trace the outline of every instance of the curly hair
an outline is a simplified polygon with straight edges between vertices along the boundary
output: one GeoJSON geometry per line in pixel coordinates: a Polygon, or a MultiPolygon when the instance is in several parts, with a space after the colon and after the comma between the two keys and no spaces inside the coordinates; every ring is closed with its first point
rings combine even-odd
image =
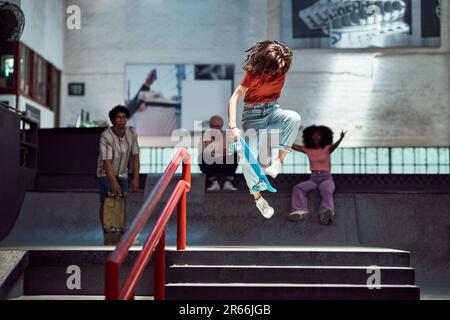
{"type": "Polygon", "coordinates": [[[334,132],[329,128],[330,127],[313,125],[308,127],[303,130],[303,143],[306,148],[314,148],[315,146],[314,142],[312,137],[315,132],[320,132],[321,136],[320,147],[322,148],[333,143],[333,138],[334,132]]]}
{"type": "Polygon", "coordinates": [[[246,51],[248,55],[242,66],[244,70],[251,73],[276,75],[285,73],[289,70],[292,60],[293,54],[290,49],[280,42],[267,40],[267,41],[258,42],[246,51]]]}
{"type": "Polygon", "coordinates": [[[113,108],[113,109],[109,111],[109,117],[111,122],[114,122],[114,120],[117,114],[120,113],[125,113],[127,120],[130,116],[130,112],[128,108],[122,105],[118,105],[113,108]]]}

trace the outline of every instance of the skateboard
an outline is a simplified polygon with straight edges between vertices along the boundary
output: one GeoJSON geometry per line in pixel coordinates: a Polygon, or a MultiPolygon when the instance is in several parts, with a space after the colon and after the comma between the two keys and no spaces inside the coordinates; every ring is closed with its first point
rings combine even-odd
{"type": "Polygon", "coordinates": [[[266,190],[273,193],[277,192],[277,190],[271,186],[271,185],[263,170],[245,141],[241,136],[239,139],[240,140],[235,142],[230,145],[230,149],[233,151],[237,151],[244,152],[244,155],[250,166],[259,179],[259,181],[256,185],[252,187],[252,192],[260,192],[266,190]]]}
{"type": "Polygon", "coordinates": [[[105,199],[103,207],[103,220],[104,242],[105,245],[116,245],[119,241],[124,232],[125,226],[125,205],[126,195],[122,194],[117,197],[109,193],[105,199]]]}

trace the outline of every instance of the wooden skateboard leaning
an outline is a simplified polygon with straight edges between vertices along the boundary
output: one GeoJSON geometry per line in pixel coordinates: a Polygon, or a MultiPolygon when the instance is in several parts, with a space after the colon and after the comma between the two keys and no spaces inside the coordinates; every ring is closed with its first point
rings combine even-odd
{"type": "Polygon", "coordinates": [[[104,243],[106,245],[116,245],[119,241],[124,232],[125,226],[125,202],[126,196],[122,194],[119,196],[115,197],[109,194],[105,199],[103,207],[103,221],[104,243]]]}

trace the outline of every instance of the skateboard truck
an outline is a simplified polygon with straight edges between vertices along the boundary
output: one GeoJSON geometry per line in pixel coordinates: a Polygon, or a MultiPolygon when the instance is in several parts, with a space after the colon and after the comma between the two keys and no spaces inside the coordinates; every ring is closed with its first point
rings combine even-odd
{"type": "Polygon", "coordinates": [[[264,191],[268,189],[268,186],[266,182],[262,179],[257,183],[257,184],[252,187],[252,191],[255,192],[260,192],[264,191]]]}
{"type": "Polygon", "coordinates": [[[115,198],[113,199],[122,198],[126,198],[128,197],[128,193],[120,193],[117,197],[116,194],[112,193],[113,192],[108,192],[107,195],[108,198],[115,198]]]}

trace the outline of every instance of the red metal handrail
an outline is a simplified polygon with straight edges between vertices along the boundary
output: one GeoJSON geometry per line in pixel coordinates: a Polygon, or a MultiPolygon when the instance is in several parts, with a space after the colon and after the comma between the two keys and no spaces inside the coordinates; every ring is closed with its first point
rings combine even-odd
{"type": "Polygon", "coordinates": [[[154,286],[154,294],[155,300],[160,300],[164,299],[165,278],[165,228],[176,206],[177,206],[177,250],[184,250],[186,247],[186,193],[191,189],[191,174],[190,155],[188,151],[183,148],[178,151],[160,178],[140,210],[127,231],[122,237],[114,252],[109,257],[105,266],[105,299],[110,300],[134,299],[134,290],[155,249],[154,286]],[[120,268],[128,254],[129,250],[138,234],[140,233],[150,217],[153,211],[173,177],[177,169],[182,162],[182,179],[177,184],[158,220],[152,232],[148,237],[132,268],[130,274],[127,278],[122,288],[120,288],[120,268]]]}

